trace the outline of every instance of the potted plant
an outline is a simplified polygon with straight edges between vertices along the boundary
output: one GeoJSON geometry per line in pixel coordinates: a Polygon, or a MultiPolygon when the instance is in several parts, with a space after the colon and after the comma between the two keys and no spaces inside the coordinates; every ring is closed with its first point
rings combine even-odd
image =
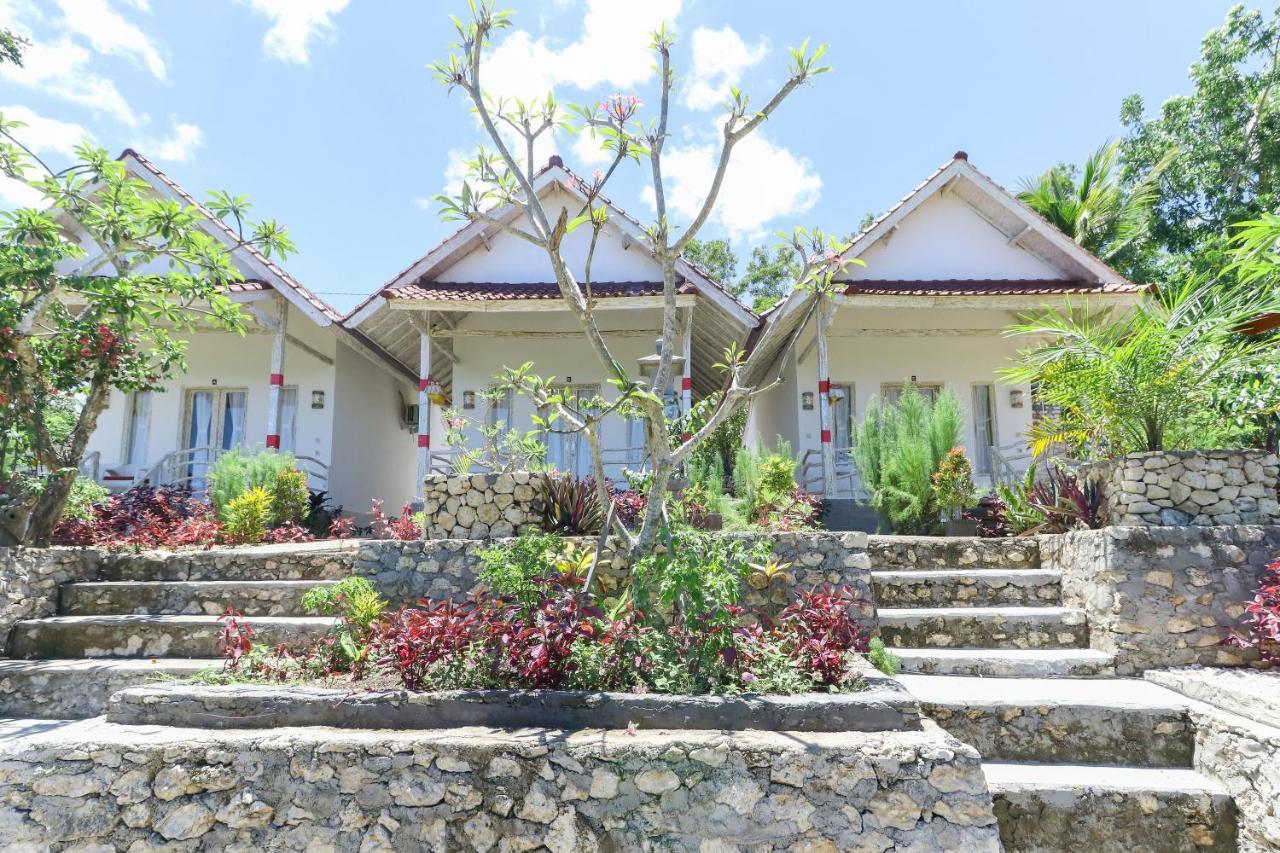
{"type": "Polygon", "coordinates": [[[932,486],[937,503],[943,513],[945,536],[975,536],[977,532],[977,521],[962,518],[962,511],[973,502],[975,494],[971,466],[963,447],[956,446],[946,453],[932,477],[932,486]]]}

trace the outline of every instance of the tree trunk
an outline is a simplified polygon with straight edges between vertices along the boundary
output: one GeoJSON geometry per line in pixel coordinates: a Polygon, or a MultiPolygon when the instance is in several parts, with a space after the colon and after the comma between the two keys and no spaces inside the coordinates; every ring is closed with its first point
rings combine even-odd
{"type": "Polygon", "coordinates": [[[25,537],[29,544],[40,547],[48,546],[53,532],[61,518],[68,497],[78,475],[78,469],[70,468],[59,474],[51,474],[46,478],[44,491],[39,495],[31,512],[25,537]]]}

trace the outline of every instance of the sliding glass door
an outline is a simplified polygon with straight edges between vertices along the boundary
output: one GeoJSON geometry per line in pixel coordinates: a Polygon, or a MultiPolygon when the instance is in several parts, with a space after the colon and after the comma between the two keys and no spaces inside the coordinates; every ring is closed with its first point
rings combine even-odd
{"type": "Polygon", "coordinates": [[[245,444],[247,389],[193,389],[186,392],[183,449],[192,451],[187,472],[193,490],[200,492],[206,487],[205,477],[216,451],[224,451],[245,444]]]}

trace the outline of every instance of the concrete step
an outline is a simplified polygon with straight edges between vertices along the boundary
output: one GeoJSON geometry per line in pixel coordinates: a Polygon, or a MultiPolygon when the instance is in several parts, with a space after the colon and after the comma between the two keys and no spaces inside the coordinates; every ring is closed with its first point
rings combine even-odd
{"type": "Polygon", "coordinates": [[[893,650],[900,661],[903,673],[968,676],[995,678],[1048,678],[1110,676],[1114,674],[1114,655],[1085,648],[1077,649],[984,649],[898,648],[893,650]]]}
{"type": "Polygon", "coordinates": [[[1063,648],[1086,647],[1088,643],[1087,619],[1084,611],[1063,607],[940,607],[936,608],[878,608],[879,632],[887,646],[905,648],[1063,648]]]}
{"type": "Polygon", "coordinates": [[[1128,853],[1178,853],[1182,851],[1236,851],[1236,811],[1231,797],[1219,783],[1186,768],[1145,768],[1085,765],[992,763],[982,764],[993,799],[1002,843],[1008,853],[1060,851],[1124,851],[1128,853]]]}
{"type": "Polygon", "coordinates": [[[53,719],[76,719],[97,716],[105,712],[108,698],[119,690],[177,678],[188,678],[201,671],[222,668],[222,659],[201,659],[183,660],[145,658],[135,659],[0,660],[0,715],[53,719]]]}
{"type": "Polygon", "coordinates": [[[247,616],[304,615],[301,600],[304,594],[313,587],[337,583],[331,580],[272,580],[268,581],[136,581],[73,583],[62,587],[59,612],[64,615],[151,614],[222,615],[230,606],[247,616]]]}
{"type": "Polygon", "coordinates": [[[987,678],[954,676],[902,675],[898,678],[921,703],[921,710],[957,738],[977,748],[985,759],[997,761],[1108,764],[1156,767],[1191,767],[1196,733],[1186,712],[1187,702],[1177,694],[1144,681],[1132,679],[1061,679],[1027,678],[995,682],[987,678]]]}
{"type": "Polygon", "coordinates": [[[150,551],[139,553],[125,552],[107,555],[99,566],[99,578],[109,581],[178,581],[291,579],[341,579],[349,574],[360,545],[360,540],[328,540],[309,543],[287,543],[183,552],[150,551]]]}
{"type": "MultiPolygon", "coordinates": [[[[11,657],[30,659],[59,658],[132,658],[142,657],[207,658],[219,655],[217,642],[224,625],[214,616],[99,615],[95,616],[64,616],[18,622],[12,630],[9,649],[11,657]]],[[[329,617],[257,617],[249,621],[253,631],[253,642],[274,646],[280,644],[293,645],[326,633],[336,620],[329,617]]]]}
{"type": "Polygon", "coordinates": [[[985,569],[967,569],[955,570],[936,569],[932,570],[872,571],[872,581],[879,607],[961,607],[1013,605],[1058,605],[1061,600],[1061,573],[1053,570],[985,569]]]}
{"type": "Polygon", "coordinates": [[[872,570],[903,570],[1018,569],[1038,568],[1040,564],[1039,541],[1033,537],[1018,537],[997,539],[957,537],[873,535],[868,537],[868,554],[872,570]]]}

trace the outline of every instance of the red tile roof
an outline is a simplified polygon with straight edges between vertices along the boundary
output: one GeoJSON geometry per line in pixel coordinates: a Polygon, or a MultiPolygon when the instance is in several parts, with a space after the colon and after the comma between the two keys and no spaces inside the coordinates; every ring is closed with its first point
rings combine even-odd
{"type": "MultiPolygon", "coordinates": [[[[125,148],[117,159],[123,160],[127,156],[131,157],[177,194],[187,204],[197,209],[224,232],[233,240],[239,242],[239,237],[234,230],[210,211],[194,197],[145,157],[132,148],[125,148]]],[[[330,321],[337,322],[341,320],[341,315],[290,275],[276,262],[268,258],[253,245],[245,245],[244,249],[288,285],[305,301],[318,311],[330,321]]]]}
{"type": "MultiPolygon", "coordinates": [[[[560,298],[559,286],[553,282],[524,283],[504,282],[470,282],[462,283],[421,281],[413,284],[382,290],[382,295],[391,299],[442,301],[526,300],[551,300],[560,298]]],[[[663,295],[663,282],[599,282],[593,284],[591,290],[593,296],[599,298],[616,298],[663,295]]],[[[679,293],[694,293],[694,287],[686,282],[680,282],[679,293]]]]}
{"type": "Polygon", "coordinates": [[[895,280],[860,279],[841,283],[847,284],[844,294],[849,295],[963,296],[1007,295],[1037,295],[1141,293],[1148,287],[1127,282],[1110,284],[1076,279],[1028,279],[1024,280],[1002,279],[895,280]]]}
{"type": "Polygon", "coordinates": [[[226,285],[225,290],[229,293],[238,293],[261,292],[271,289],[267,283],[257,280],[244,280],[226,285]]]}

